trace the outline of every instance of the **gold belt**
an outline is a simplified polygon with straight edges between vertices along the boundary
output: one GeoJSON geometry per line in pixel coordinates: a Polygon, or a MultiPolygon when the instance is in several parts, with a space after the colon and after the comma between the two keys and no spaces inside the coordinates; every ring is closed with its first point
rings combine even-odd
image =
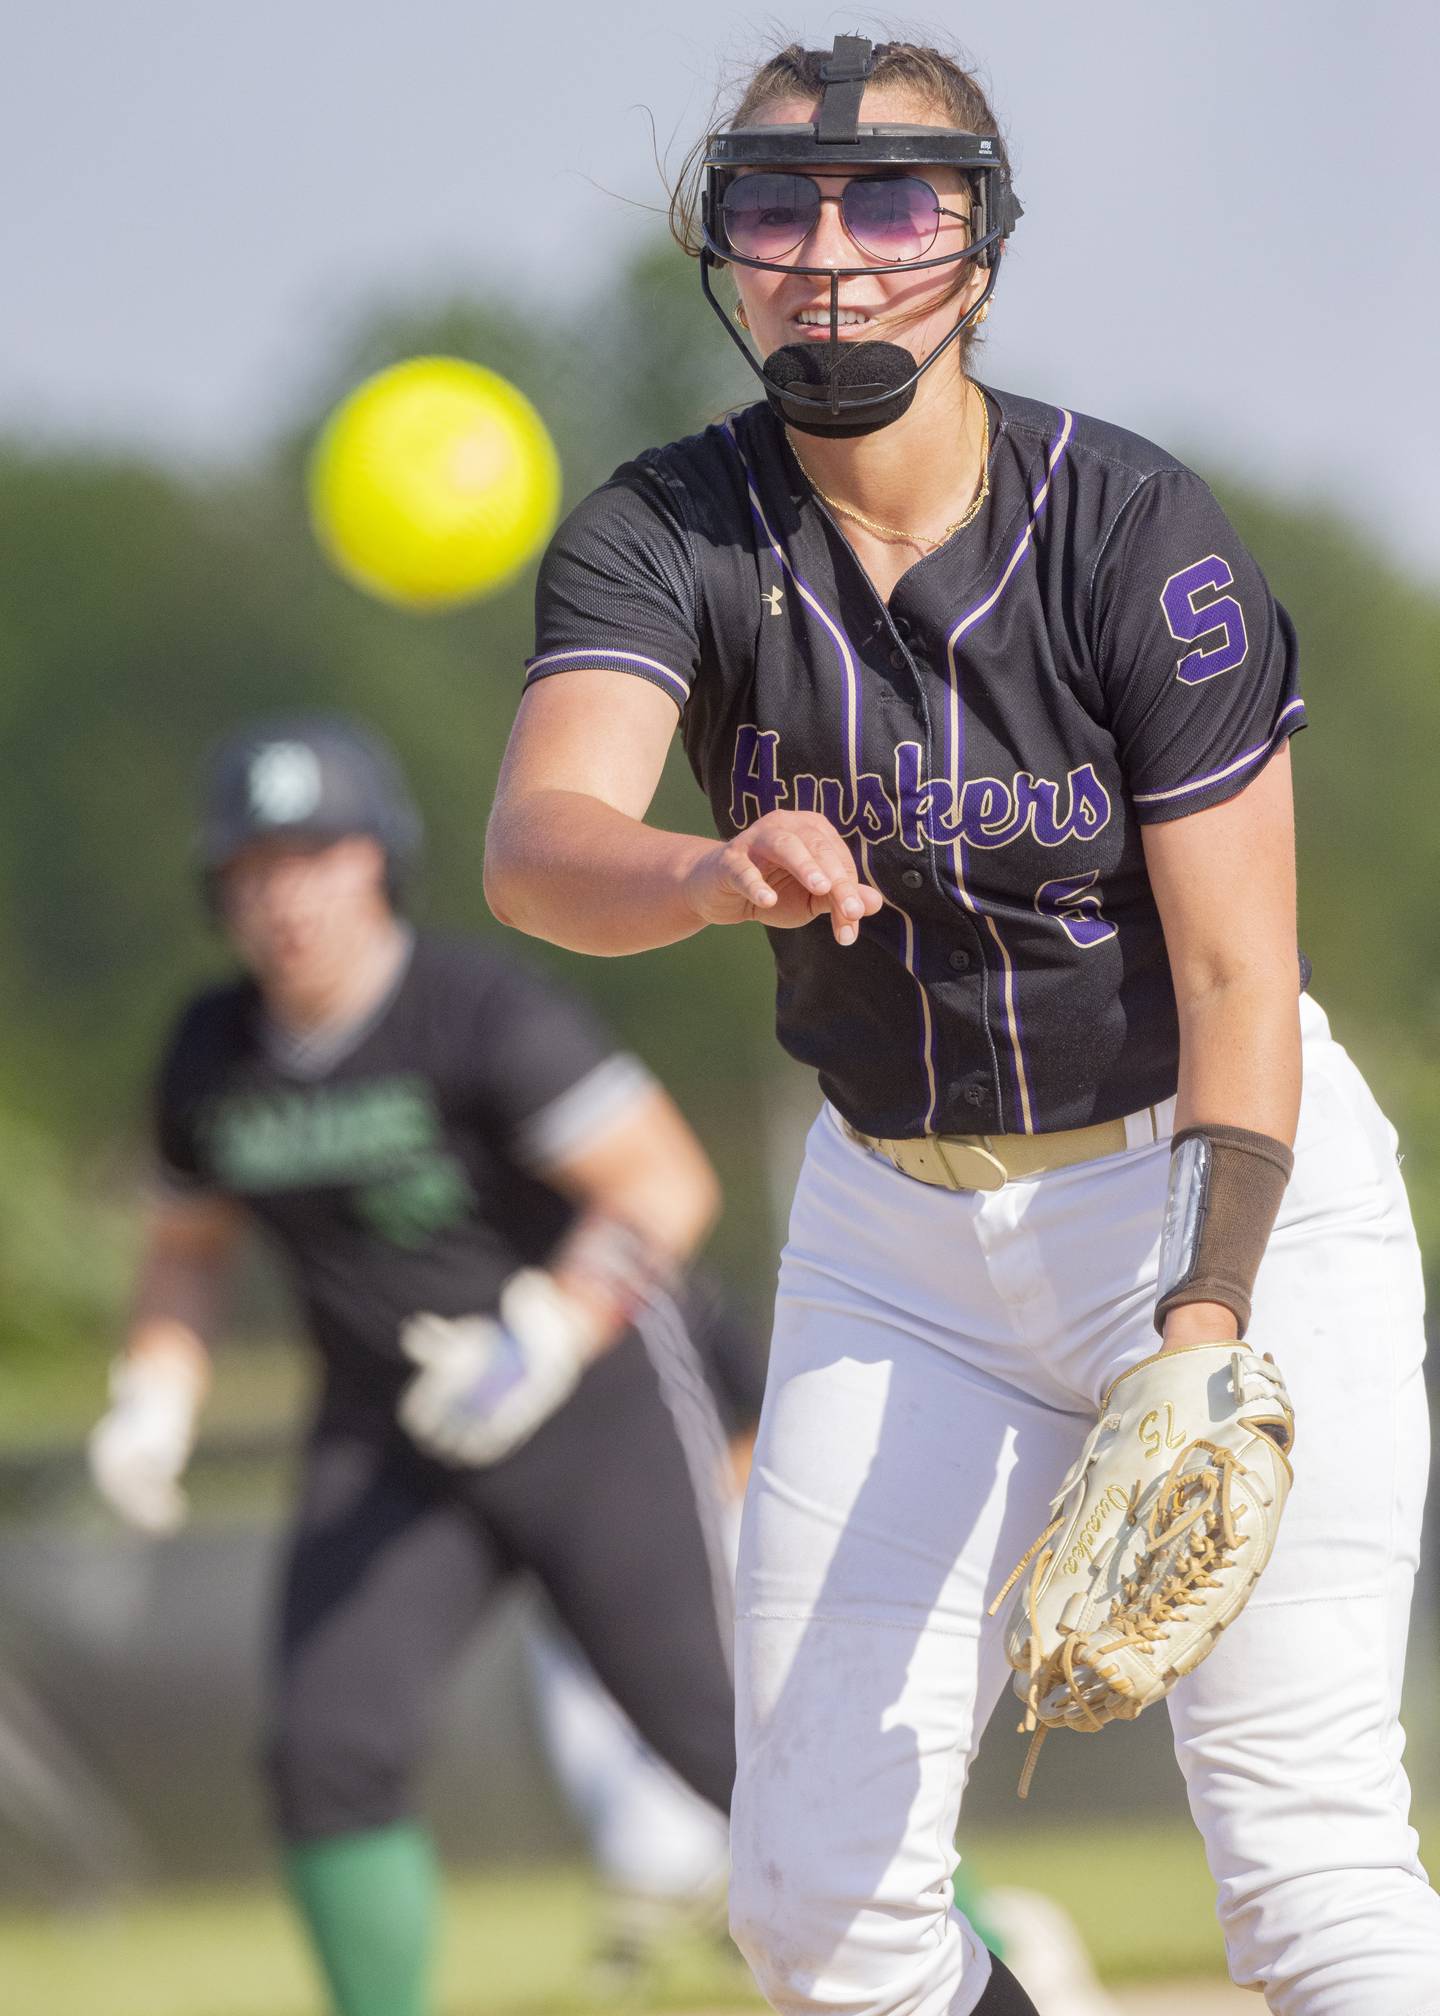
{"type": "MultiPolygon", "coordinates": [[[[1012,1180],[1120,1153],[1129,1145],[1127,1121],[1121,1118],[1076,1129],[1037,1134],[943,1135],[887,1139],[866,1135],[841,1118],[842,1130],[857,1144],[889,1161],[901,1173],[917,1181],[950,1190],[996,1191],[1012,1180]]],[[[1155,1108],[1145,1109],[1153,1140],[1162,1138],[1162,1129],[1155,1108]]]]}

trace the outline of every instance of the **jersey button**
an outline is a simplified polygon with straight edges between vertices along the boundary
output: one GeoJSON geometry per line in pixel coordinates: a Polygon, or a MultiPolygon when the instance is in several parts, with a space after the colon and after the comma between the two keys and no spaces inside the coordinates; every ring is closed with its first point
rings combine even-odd
{"type": "Polygon", "coordinates": [[[948,956],[948,964],[954,971],[963,973],[970,969],[972,962],[970,953],[962,949],[958,949],[951,952],[948,956]]]}
{"type": "Polygon", "coordinates": [[[893,669],[904,670],[908,668],[909,661],[905,652],[897,647],[890,652],[890,663],[893,669]]]}
{"type": "Polygon", "coordinates": [[[977,1085],[971,1085],[964,1088],[961,1096],[965,1104],[973,1108],[978,1108],[985,1103],[986,1095],[984,1089],[977,1085]]]}
{"type": "Polygon", "coordinates": [[[913,868],[903,870],[901,877],[902,884],[908,889],[914,890],[922,888],[924,882],[923,872],[913,868]]]}

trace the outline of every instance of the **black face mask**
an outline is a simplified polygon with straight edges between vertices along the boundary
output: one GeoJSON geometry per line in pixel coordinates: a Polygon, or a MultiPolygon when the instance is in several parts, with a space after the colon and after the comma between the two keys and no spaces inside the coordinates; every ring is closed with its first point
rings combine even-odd
{"type": "Polygon", "coordinates": [[[911,407],[919,380],[979,316],[994,290],[1003,241],[1022,213],[1012,191],[997,137],[937,127],[858,126],[863,87],[875,64],[870,43],[864,37],[838,37],[825,68],[819,115],[813,125],[735,130],[709,136],[702,217],[705,240],[700,256],[702,290],[763,389],[770,407],[785,424],[805,433],[843,438],[867,434],[896,421],[911,407]],[[765,167],[834,173],[879,168],[921,175],[926,164],[960,167],[972,191],[973,238],[963,250],[938,256],[849,268],[810,268],[744,255],[728,243],[723,222],[723,191],[737,170],[765,167]],[[860,274],[957,266],[968,261],[989,272],[982,294],[921,363],[901,346],[880,340],[839,340],[839,283],[860,274]],[[761,362],[752,352],[713,290],[712,273],[724,264],[826,278],[830,284],[828,342],[786,344],[761,362]]]}

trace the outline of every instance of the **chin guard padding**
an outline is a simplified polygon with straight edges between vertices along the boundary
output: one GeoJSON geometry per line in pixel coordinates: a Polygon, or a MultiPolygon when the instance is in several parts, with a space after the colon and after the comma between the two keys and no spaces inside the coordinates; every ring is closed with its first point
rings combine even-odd
{"type": "Polygon", "coordinates": [[[904,348],[886,341],[872,340],[842,344],[800,343],[785,345],[765,360],[763,381],[770,406],[786,424],[806,433],[842,438],[864,435],[901,417],[914,400],[918,375],[914,358],[904,348]]]}

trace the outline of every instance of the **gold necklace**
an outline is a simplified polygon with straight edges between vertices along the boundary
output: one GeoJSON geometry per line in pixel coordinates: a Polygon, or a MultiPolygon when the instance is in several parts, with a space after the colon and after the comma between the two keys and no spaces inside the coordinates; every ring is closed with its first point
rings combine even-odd
{"type": "Polygon", "coordinates": [[[869,517],[854,507],[840,502],[822,489],[807,469],[797,453],[796,457],[813,493],[833,511],[858,523],[876,536],[897,543],[909,543],[935,551],[974,520],[988,496],[990,431],[988,402],[977,386],[982,409],[981,472],[978,488],[964,514],[935,537],[886,525],[869,517]]]}

